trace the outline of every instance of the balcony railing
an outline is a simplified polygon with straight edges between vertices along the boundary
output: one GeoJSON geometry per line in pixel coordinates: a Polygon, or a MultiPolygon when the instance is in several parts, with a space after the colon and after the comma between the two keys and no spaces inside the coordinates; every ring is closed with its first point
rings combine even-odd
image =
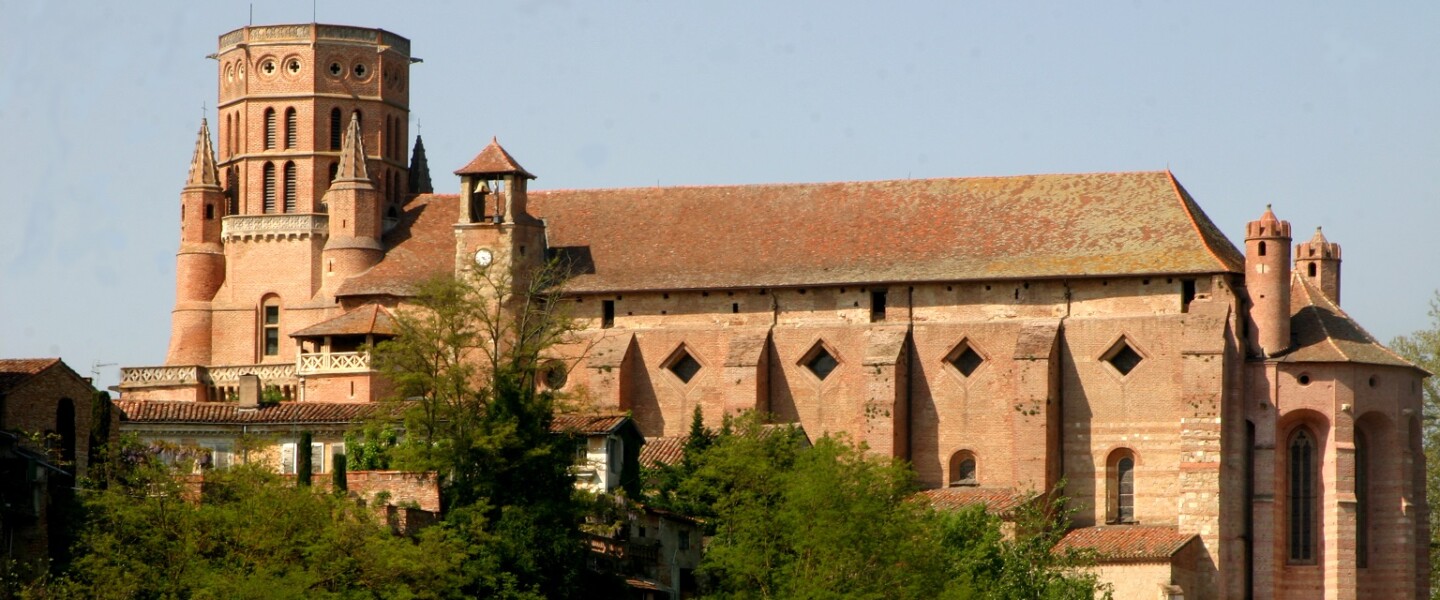
{"type": "Polygon", "coordinates": [[[121,369],[121,388],[193,386],[199,384],[208,386],[237,384],[241,375],[256,374],[264,385],[291,385],[295,381],[296,369],[294,364],[261,364],[257,365],[237,365],[206,367],[197,365],[177,366],[131,367],[121,369]]]}
{"type": "Polygon", "coordinates": [[[340,374],[349,373],[362,373],[371,371],[369,354],[359,352],[337,353],[323,353],[301,354],[298,359],[296,369],[298,375],[340,374]]]}

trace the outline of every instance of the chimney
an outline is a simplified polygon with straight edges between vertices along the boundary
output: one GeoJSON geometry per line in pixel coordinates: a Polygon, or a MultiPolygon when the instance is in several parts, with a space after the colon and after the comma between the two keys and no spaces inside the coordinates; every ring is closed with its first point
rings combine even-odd
{"type": "Polygon", "coordinates": [[[259,377],[253,374],[246,374],[239,377],[239,404],[240,408],[258,408],[260,404],[261,392],[261,385],[259,377]]]}

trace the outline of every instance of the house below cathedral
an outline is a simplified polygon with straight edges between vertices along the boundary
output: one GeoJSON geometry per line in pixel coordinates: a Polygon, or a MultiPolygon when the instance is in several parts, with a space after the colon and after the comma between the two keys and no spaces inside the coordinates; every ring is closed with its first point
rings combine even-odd
{"type": "Polygon", "coordinates": [[[737,411],[762,411],[816,435],[844,432],[878,454],[908,459],[927,488],[954,488],[956,497],[1003,498],[1061,486],[1074,512],[1067,544],[1097,548],[1105,575],[1140,593],[1197,598],[1424,598],[1429,588],[1427,512],[1420,433],[1422,371],[1377,342],[1340,308],[1340,247],[1319,233],[1297,245],[1289,224],[1267,208],[1235,247],[1169,171],[883,181],[579,190],[531,190],[534,175],[493,140],[435,193],[420,139],[407,162],[410,41],[380,29],[302,24],[243,27],[220,37],[217,136],[202,122],[180,204],[181,238],[170,346],[165,365],[123,370],[124,401],[227,405],[243,375],[255,375],[289,407],[372,402],[389,394],[362,347],[394,335],[393,319],[427,278],[486,270],[520,277],[554,258],[570,266],[563,297],[583,328],[583,342],[555,351],[565,370],[547,374],[544,384],[589,402],[598,413],[627,413],[647,438],[683,435],[697,406],[711,424],[737,411]]]}

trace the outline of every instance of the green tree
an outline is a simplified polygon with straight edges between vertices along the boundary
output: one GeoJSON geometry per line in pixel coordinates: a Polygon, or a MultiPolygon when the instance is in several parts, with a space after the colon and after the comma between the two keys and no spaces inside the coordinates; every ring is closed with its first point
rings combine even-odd
{"type": "Polygon", "coordinates": [[[505,269],[476,267],[459,276],[445,276],[421,284],[410,308],[396,312],[397,337],[374,348],[375,365],[396,385],[397,397],[411,401],[404,415],[406,436],[392,452],[395,468],[438,472],[447,528],[462,537],[494,539],[494,552],[473,557],[479,563],[466,567],[468,573],[489,573],[474,580],[465,590],[480,597],[533,596],[555,598],[582,595],[578,584],[585,557],[579,528],[585,509],[569,471],[574,455],[574,439],[549,432],[557,399],[552,392],[538,390],[537,377],[548,351],[570,339],[576,327],[563,311],[558,291],[565,269],[553,262],[515,278],[505,269]]]}
{"type": "Polygon", "coordinates": [[[126,465],[114,469],[111,486],[90,492],[84,500],[87,516],[77,548],[80,552],[68,574],[28,593],[32,597],[80,598],[458,598],[459,559],[484,552],[439,527],[423,532],[417,540],[392,535],[370,512],[345,499],[285,484],[278,475],[253,466],[210,472],[202,489],[188,488],[179,472],[188,472],[187,465],[175,470],[162,463],[154,453],[132,442],[120,451],[126,465]]]}
{"type": "MultiPolygon", "coordinates": [[[[1423,424],[1422,432],[1426,469],[1426,494],[1432,503],[1440,501],[1440,377],[1431,376],[1423,381],[1423,424]]],[[[1391,348],[1421,368],[1432,373],[1440,373],[1440,290],[1431,299],[1428,313],[1431,320],[1428,328],[1394,338],[1390,344],[1391,348]]],[[[1430,564],[1432,572],[1440,573],[1440,510],[1429,511],[1430,531],[1430,564]]],[[[1440,598],[1440,586],[1433,586],[1431,598],[1440,598]]]]}

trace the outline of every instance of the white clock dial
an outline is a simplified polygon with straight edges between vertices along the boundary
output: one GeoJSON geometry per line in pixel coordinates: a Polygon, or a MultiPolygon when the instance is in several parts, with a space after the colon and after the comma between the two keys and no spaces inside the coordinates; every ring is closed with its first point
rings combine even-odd
{"type": "Polygon", "coordinates": [[[475,256],[475,260],[478,265],[482,267],[488,267],[493,261],[493,253],[488,249],[483,249],[483,248],[476,251],[475,256]]]}

